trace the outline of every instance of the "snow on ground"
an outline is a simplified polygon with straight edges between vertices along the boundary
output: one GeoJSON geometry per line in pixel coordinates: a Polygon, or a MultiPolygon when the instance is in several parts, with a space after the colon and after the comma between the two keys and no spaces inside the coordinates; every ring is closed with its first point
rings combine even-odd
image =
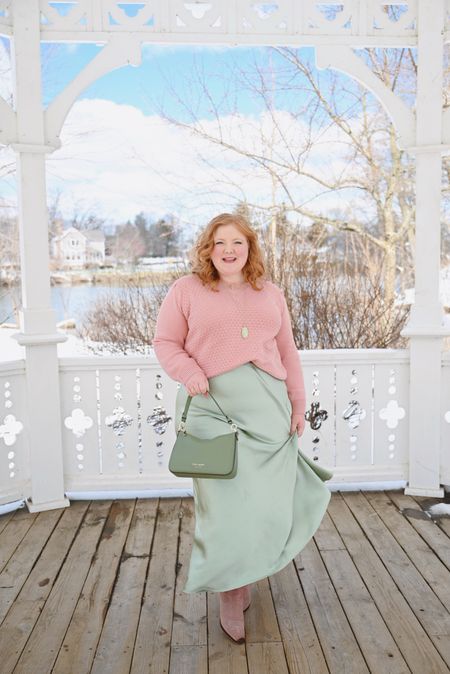
{"type": "MultiPolygon", "coordinates": [[[[57,349],[58,357],[94,356],[96,355],[109,356],[128,355],[133,356],[154,355],[152,347],[147,347],[145,353],[139,352],[129,349],[126,354],[118,354],[117,351],[109,351],[106,347],[95,342],[85,342],[69,332],[58,330],[58,332],[66,336],[68,341],[57,344],[57,349]],[[95,349],[89,348],[89,345],[95,349]],[[97,347],[101,346],[101,350],[97,347]]],[[[0,363],[20,359],[25,359],[25,347],[20,345],[13,336],[21,331],[17,328],[0,326],[0,363]]]]}
{"type": "Polygon", "coordinates": [[[450,503],[438,503],[430,506],[426,509],[432,519],[445,516],[450,516],[450,503]]]}
{"type": "MultiPolygon", "coordinates": [[[[25,347],[20,345],[13,336],[21,331],[18,328],[0,327],[0,362],[16,360],[25,358],[25,347]]],[[[85,355],[86,356],[92,356],[93,354],[84,342],[72,334],[62,333],[68,337],[67,341],[57,344],[57,352],[59,357],[69,357],[85,355]]]]}

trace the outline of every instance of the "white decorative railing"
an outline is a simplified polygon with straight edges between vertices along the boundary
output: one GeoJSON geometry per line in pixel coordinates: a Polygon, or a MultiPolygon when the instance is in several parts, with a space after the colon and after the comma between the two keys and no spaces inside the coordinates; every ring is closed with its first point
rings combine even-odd
{"type": "MultiPolygon", "coordinates": [[[[191,494],[192,481],[175,477],[167,469],[168,460],[175,437],[174,418],[177,384],[162,371],[156,359],[144,357],[78,357],[60,359],[60,389],[63,436],[62,441],[65,492],[69,497],[80,493],[117,492],[153,492],[172,494],[175,488],[191,494]]],[[[407,483],[409,466],[408,435],[409,358],[407,350],[343,350],[306,351],[301,356],[307,393],[306,429],[299,441],[300,448],[315,460],[335,471],[329,487],[352,488],[388,483],[402,485],[407,483]]],[[[3,413],[0,417],[0,504],[28,498],[31,478],[29,454],[33,449],[33,439],[27,436],[26,378],[24,360],[0,365],[0,385],[3,413]]],[[[450,353],[443,357],[442,430],[441,484],[450,481],[450,353]]],[[[46,466],[42,465],[41,479],[45,479],[46,466]]]]}
{"type": "MultiPolygon", "coordinates": [[[[343,0],[339,2],[318,2],[314,0],[277,0],[273,2],[252,2],[248,0],[197,0],[189,2],[182,0],[142,0],[138,2],[127,0],[100,0],[96,2],[89,0],[60,1],[40,0],[41,32],[44,39],[57,40],[77,33],[80,41],[98,40],[103,35],[109,37],[111,33],[134,31],[140,36],[164,35],[166,41],[173,35],[202,35],[206,41],[217,41],[219,35],[224,37],[238,35],[241,42],[259,43],[258,36],[280,36],[288,39],[292,36],[344,36],[346,44],[358,43],[363,37],[368,45],[373,37],[378,41],[381,35],[389,43],[389,38],[395,38],[396,44],[413,44],[417,34],[417,0],[400,2],[392,0],[343,0]]],[[[12,24],[11,9],[11,0],[0,0],[0,22],[6,34],[12,24]]]]}
{"type": "Polygon", "coordinates": [[[0,503],[7,503],[11,501],[24,498],[30,481],[29,441],[26,430],[27,411],[26,406],[26,388],[25,365],[23,360],[11,362],[0,363],[0,499],[0,503]]]}
{"type": "Polygon", "coordinates": [[[67,491],[121,489],[125,490],[156,489],[189,485],[188,481],[178,481],[167,469],[168,457],[175,438],[173,419],[177,384],[164,373],[155,359],[139,357],[64,358],[60,362],[61,401],[63,424],[63,449],[67,491]]]}

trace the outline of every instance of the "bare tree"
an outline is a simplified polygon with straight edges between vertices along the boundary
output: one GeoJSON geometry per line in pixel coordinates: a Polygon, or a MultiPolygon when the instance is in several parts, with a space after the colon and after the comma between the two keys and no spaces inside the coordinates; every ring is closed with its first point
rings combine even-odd
{"type": "MultiPolygon", "coordinates": [[[[11,80],[12,72],[11,64],[9,54],[4,43],[0,42],[0,96],[13,108],[13,103],[12,84],[11,80]]],[[[3,179],[13,174],[16,168],[14,155],[13,155],[12,151],[0,145],[0,178],[3,179]]]]}
{"type": "Polygon", "coordinates": [[[19,248],[18,225],[17,218],[2,216],[0,220],[0,298],[6,298],[11,306],[11,311],[0,316],[0,324],[9,322],[12,320],[17,324],[19,323],[20,295],[20,259],[19,248]]]}
{"type": "MultiPolygon", "coordinates": [[[[280,215],[277,220],[276,255],[278,259],[278,282],[283,289],[289,308],[295,341],[298,349],[379,348],[406,348],[407,340],[400,335],[409,314],[409,306],[386,300],[383,290],[384,267],[385,259],[379,250],[353,232],[347,234],[344,241],[345,249],[340,257],[329,256],[328,235],[321,225],[316,226],[313,231],[299,230],[291,225],[285,216],[280,215]]],[[[263,247],[267,248],[272,236],[268,226],[261,234],[263,247]]],[[[269,257],[268,262],[269,272],[272,277],[274,271],[269,257]]]]}
{"type": "Polygon", "coordinates": [[[144,287],[139,279],[135,278],[126,282],[120,293],[107,292],[95,302],[91,309],[84,315],[81,326],[76,332],[77,336],[83,339],[89,350],[96,354],[108,352],[127,354],[132,353],[148,354],[153,337],[159,308],[172,282],[187,272],[187,268],[180,268],[180,271],[152,277],[148,285],[144,287]]]}
{"type": "Polygon", "coordinates": [[[87,209],[82,210],[78,207],[75,207],[70,223],[71,226],[79,230],[92,230],[101,229],[105,223],[105,218],[100,217],[95,213],[95,209],[91,207],[87,209]]]}
{"type": "MultiPolygon", "coordinates": [[[[270,47],[268,67],[264,69],[256,59],[246,70],[235,63],[232,72],[224,73],[221,93],[216,93],[218,86],[212,87],[204,70],[195,63],[192,71],[197,86],[214,122],[197,112],[194,101],[188,97],[182,98],[167,80],[167,87],[183,110],[183,119],[174,117],[157,100],[154,105],[165,120],[247,162],[250,167],[267,175],[273,191],[264,204],[254,204],[244,198],[252,209],[264,212],[271,225],[270,250],[274,249],[276,238],[274,222],[282,200],[287,215],[304,224],[321,224],[341,233],[354,232],[364,241],[369,242],[382,253],[384,275],[382,281],[383,294],[388,304],[393,302],[397,275],[406,285],[413,282],[414,216],[414,160],[397,146],[394,128],[378,101],[363,87],[332,71],[323,75],[317,71],[304,53],[294,48],[270,47]],[[264,115],[245,121],[246,127],[238,130],[243,121],[238,109],[238,93],[243,91],[260,101],[264,115]],[[331,130],[336,138],[333,147],[342,146],[340,157],[329,156],[329,167],[326,171],[314,161],[314,154],[327,140],[331,130]],[[331,209],[320,203],[330,195],[342,197],[342,206],[331,209]],[[290,112],[281,114],[275,98],[291,101],[290,112]],[[292,128],[282,123],[288,113],[292,119],[292,128]],[[302,137],[294,136],[299,127],[305,130],[302,137]],[[331,165],[337,159],[337,169],[331,165]]],[[[361,56],[381,80],[406,101],[411,102],[415,87],[416,66],[413,53],[407,49],[393,50],[363,49],[361,56]]],[[[216,184],[226,179],[209,159],[208,163],[216,184]]]]}

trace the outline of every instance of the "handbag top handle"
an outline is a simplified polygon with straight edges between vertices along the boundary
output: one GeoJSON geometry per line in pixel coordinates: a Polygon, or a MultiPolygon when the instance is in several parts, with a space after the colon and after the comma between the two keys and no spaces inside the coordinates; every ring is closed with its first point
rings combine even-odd
{"type": "MultiPolygon", "coordinates": [[[[184,409],[182,414],[181,421],[184,425],[185,424],[189,407],[192,399],[192,396],[188,396],[186,402],[184,409]]],[[[208,393],[214,401],[226,418],[228,422],[228,423],[233,424],[232,418],[231,420],[222,409],[211,393],[210,390],[208,393]]]]}

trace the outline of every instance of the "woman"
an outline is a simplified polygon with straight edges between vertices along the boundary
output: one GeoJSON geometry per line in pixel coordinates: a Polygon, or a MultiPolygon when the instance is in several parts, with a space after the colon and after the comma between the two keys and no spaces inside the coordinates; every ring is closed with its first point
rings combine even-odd
{"type": "Polygon", "coordinates": [[[193,478],[195,513],[195,532],[185,592],[214,591],[220,593],[220,623],[225,632],[239,644],[245,640],[243,611],[250,605],[250,584],[280,570],[299,553],[317,529],[326,510],[331,494],[324,482],[332,476],[332,472],[317,466],[299,452],[297,435],[302,436],[305,423],[305,392],[302,369],[293,336],[286,300],[281,289],[265,277],[265,268],[256,233],[243,216],[223,213],[211,220],[198,239],[191,254],[192,272],[173,282],[159,310],[153,346],[160,364],[170,377],[183,384],[177,391],[175,423],[177,429],[188,394],[193,397],[186,422],[190,434],[206,438],[229,432],[229,424],[208,393],[212,393],[224,411],[238,426],[238,473],[233,479],[193,478]]]}

